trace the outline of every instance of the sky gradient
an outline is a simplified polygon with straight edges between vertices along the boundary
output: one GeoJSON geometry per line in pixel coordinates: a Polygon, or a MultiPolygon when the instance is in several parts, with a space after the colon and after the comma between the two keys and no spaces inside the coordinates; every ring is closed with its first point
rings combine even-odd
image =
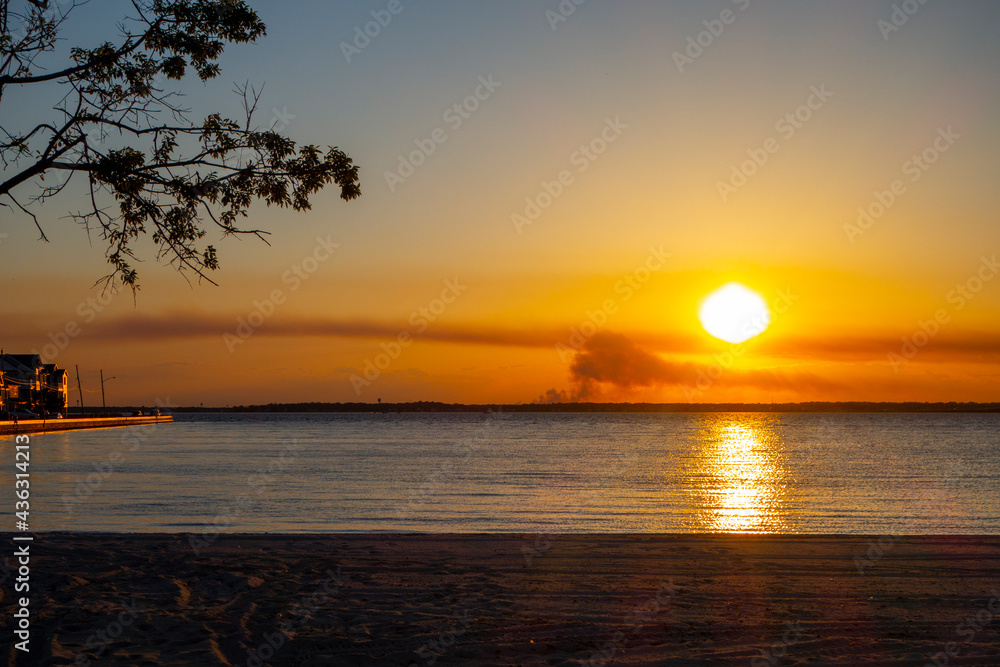
{"type": "MultiPolygon", "coordinates": [[[[109,403],[207,405],[311,401],[531,402],[536,400],[713,401],[1000,401],[1000,233],[995,161],[1000,140],[1000,5],[985,2],[801,2],[586,2],[564,17],[557,2],[403,2],[369,42],[355,39],[391,2],[299,2],[292,13],[277,2],[253,2],[269,31],[256,45],[229,47],[218,80],[180,84],[195,119],[216,111],[236,118],[241,110],[231,82],[264,84],[260,125],[276,125],[296,141],[341,147],[361,166],[362,198],[346,204],[330,189],[304,214],[256,206],[252,223],[271,232],[270,246],[248,239],[220,241],[218,286],[189,284],[142,243],[141,292],[102,295],[92,284],[107,272],[101,242],[63,217],[84,205],[73,188],[37,212],[52,242],[40,242],[30,218],[0,210],[0,344],[8,354],[36,351],[62,367],[80,366],[87,403],[99,402],[98,370],[117,378],[107,385],[109,403]],[[727,281],[741,281],[772,304],[772,324],[762,335],[736,347],[707,335],[697,321],[699,303],[727,281]]],[[[79,7],[66,38],[90,45],[112,36],[127,7],[109,2],[79,7]]],[[[4,122],[16,126],[47,112],[46,91],[33,91],[22,106],[14,89],[5,98],[4,122]]]]}

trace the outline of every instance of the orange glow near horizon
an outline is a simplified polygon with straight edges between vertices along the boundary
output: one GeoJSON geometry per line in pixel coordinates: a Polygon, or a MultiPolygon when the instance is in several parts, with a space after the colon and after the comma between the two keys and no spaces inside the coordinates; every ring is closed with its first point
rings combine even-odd
{"type": "Polygon", "coordinates": [[[94,404],[98,368],[120,377],[109,389],[109,404],[149,404],[169,396],[175,404],[229,405],[273,402],[362,401],[531,402],[554,390],[547,400],[662,402],[779,402],[843,400],[996,401],[1000,335],[994,328],[1000,302],[987,288],[957,304],[938,290],[840,272],[742,267],[721,277],[711,272],[664,268],[633,288],[622,277],[634,274],[624,263],[616,270],[556,279],[533,276],[517,279],[472,273],[459,279],[470,288],[432,320],[419,310],[437,307],[443,283],[383,280],[370,286],[346,275],[318,276],[286,298],[262,324],[229,349],[226,342],[269,293],[267,280],[235,277],[219,288],[201,287],[184,294],[173,289],[175,275],[147,284],[135,303],[124,293],[97,313],[85,307],[88,290],[80,286],[81,298],[56,292],[42,306],[26,292],[8,293],[3,345],[7,351],[39,351],[64,368],[80,364],[86,404],[94,404]],[[772,313],[766,333],[736,345],[707,335],[697,317],[701,300],[721,283],[740,276],[756,287],[772,313]],[[410,336],[385,369],[369,369],[397,344],[401,332],[410,336]],[[364,377],[366,366],[374,380],[354,391],[351,376],[364,377]],[[74,337],[63,335],[71,323],[80,330],[74,337]],[[607,344],[612,334],[624,337],[614,347],[607,344]],[[332,293],[324,308],[309,308],[332,293]],[[936,332],[925,341],[924,328],[936,332]],[[943,324],[933,318],[943,310],[943,324]],[[184,305],[191,298],[202,306],[184,305]]]}

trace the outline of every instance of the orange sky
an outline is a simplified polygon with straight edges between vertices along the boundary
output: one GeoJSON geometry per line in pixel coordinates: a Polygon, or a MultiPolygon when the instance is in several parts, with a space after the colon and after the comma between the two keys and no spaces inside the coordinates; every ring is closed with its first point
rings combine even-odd
{"type": "MultiPolygon", "coordinates": [[[[267,81],[262,108],[281,113],[293,140],[339,145],[361,165],[363,197],[348,204],[325,192],[307,214],[256,208],[253,224],[271,231],[270,244],[229,239],[220,242],[219,286],[190,285],[143,246],[142,291],[105,297],[90,287],[106,270],[101,243],[62,217],[81,205],[73,188],[38,211],[52,243],[39,242],[31,220],[2,209],[0,225],[0,343],[6,352],[38,352],[64,367],[80,366],[87,403],[99,402],[98,369],[105,369],[109,402],[225,405],[301,401],[530,402],[538,399],[655,401],[1000,400],[1000,229],[996,224],[995,151],[1000,142],[1000,88],[995,70],[1000,10],[981,2],[929,3],[887,39],[879,27],[893,3],[788,6],[782,3],[631,3],[626,10],[588,4],[554,30],[536,3],[444,8],[414,5],[349,64],[338,47],[368,10],[318,5],[308,22],[284,15],[275,3],[260,3],[270,35],[255,46],[232,48],[215,83],[185,82],[194,111],[239,112],[224,80],[267,81]],[[712,338],[698,324],[699,303],[729,280],[742,282],[773,304],[769,330],[739,348],[712,338]],[[673,56],[728,6],[737,18],[681,72],[673,56]],[[399,164],[440,127],[446,139],[400,182],[399,164]],[[476,108],[456,120],[453,104],[476,108]]],[[[92,30],[113,30],[116,14],[84,6],[92,30]]]]}

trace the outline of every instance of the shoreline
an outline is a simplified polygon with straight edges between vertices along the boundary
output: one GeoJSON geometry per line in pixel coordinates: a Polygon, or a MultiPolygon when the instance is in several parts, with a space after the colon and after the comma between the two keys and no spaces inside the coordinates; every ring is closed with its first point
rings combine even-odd
{"type": "Polygon", "coordinates": [[[64,431],[122,427],[173,422],[173,417],[169,415],[150,416],[104,417],[47,419],[20,420],[16,423],[12,421],[0,421],[0,436],[6,436],[28,434],[35,434],[64,431]]]}
{"type": "MultiPolygon", "coordinates": [[[[857,536],[713,534],[428,534],[424,533],[222,534],[195,551],[189,541],[199,533],[37,533],[31,547],[33,664],[83,664],[326,665],[597,665],[647,665],[774,664],[926,665],[949,645],[948,665],[992,664],[1000,650],[1000,536],[857,536]]],[[[11,613],[13,601],[4,585],[3,614],[11,613]]]]}

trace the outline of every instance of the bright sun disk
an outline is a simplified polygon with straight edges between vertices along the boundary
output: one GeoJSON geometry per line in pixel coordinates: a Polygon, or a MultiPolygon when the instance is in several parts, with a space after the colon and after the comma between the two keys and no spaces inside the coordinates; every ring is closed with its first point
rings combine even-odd
{"type": "Polygon", "coordinates": [[[758,294],[740,283],[732,282],[721,287],[706,298],[699,312],[699,319],[706,332],[715,337],[730,343],[738,344],[756,336],[766,330],[770,322],[770,311],[764,299],[758,294]]]}

